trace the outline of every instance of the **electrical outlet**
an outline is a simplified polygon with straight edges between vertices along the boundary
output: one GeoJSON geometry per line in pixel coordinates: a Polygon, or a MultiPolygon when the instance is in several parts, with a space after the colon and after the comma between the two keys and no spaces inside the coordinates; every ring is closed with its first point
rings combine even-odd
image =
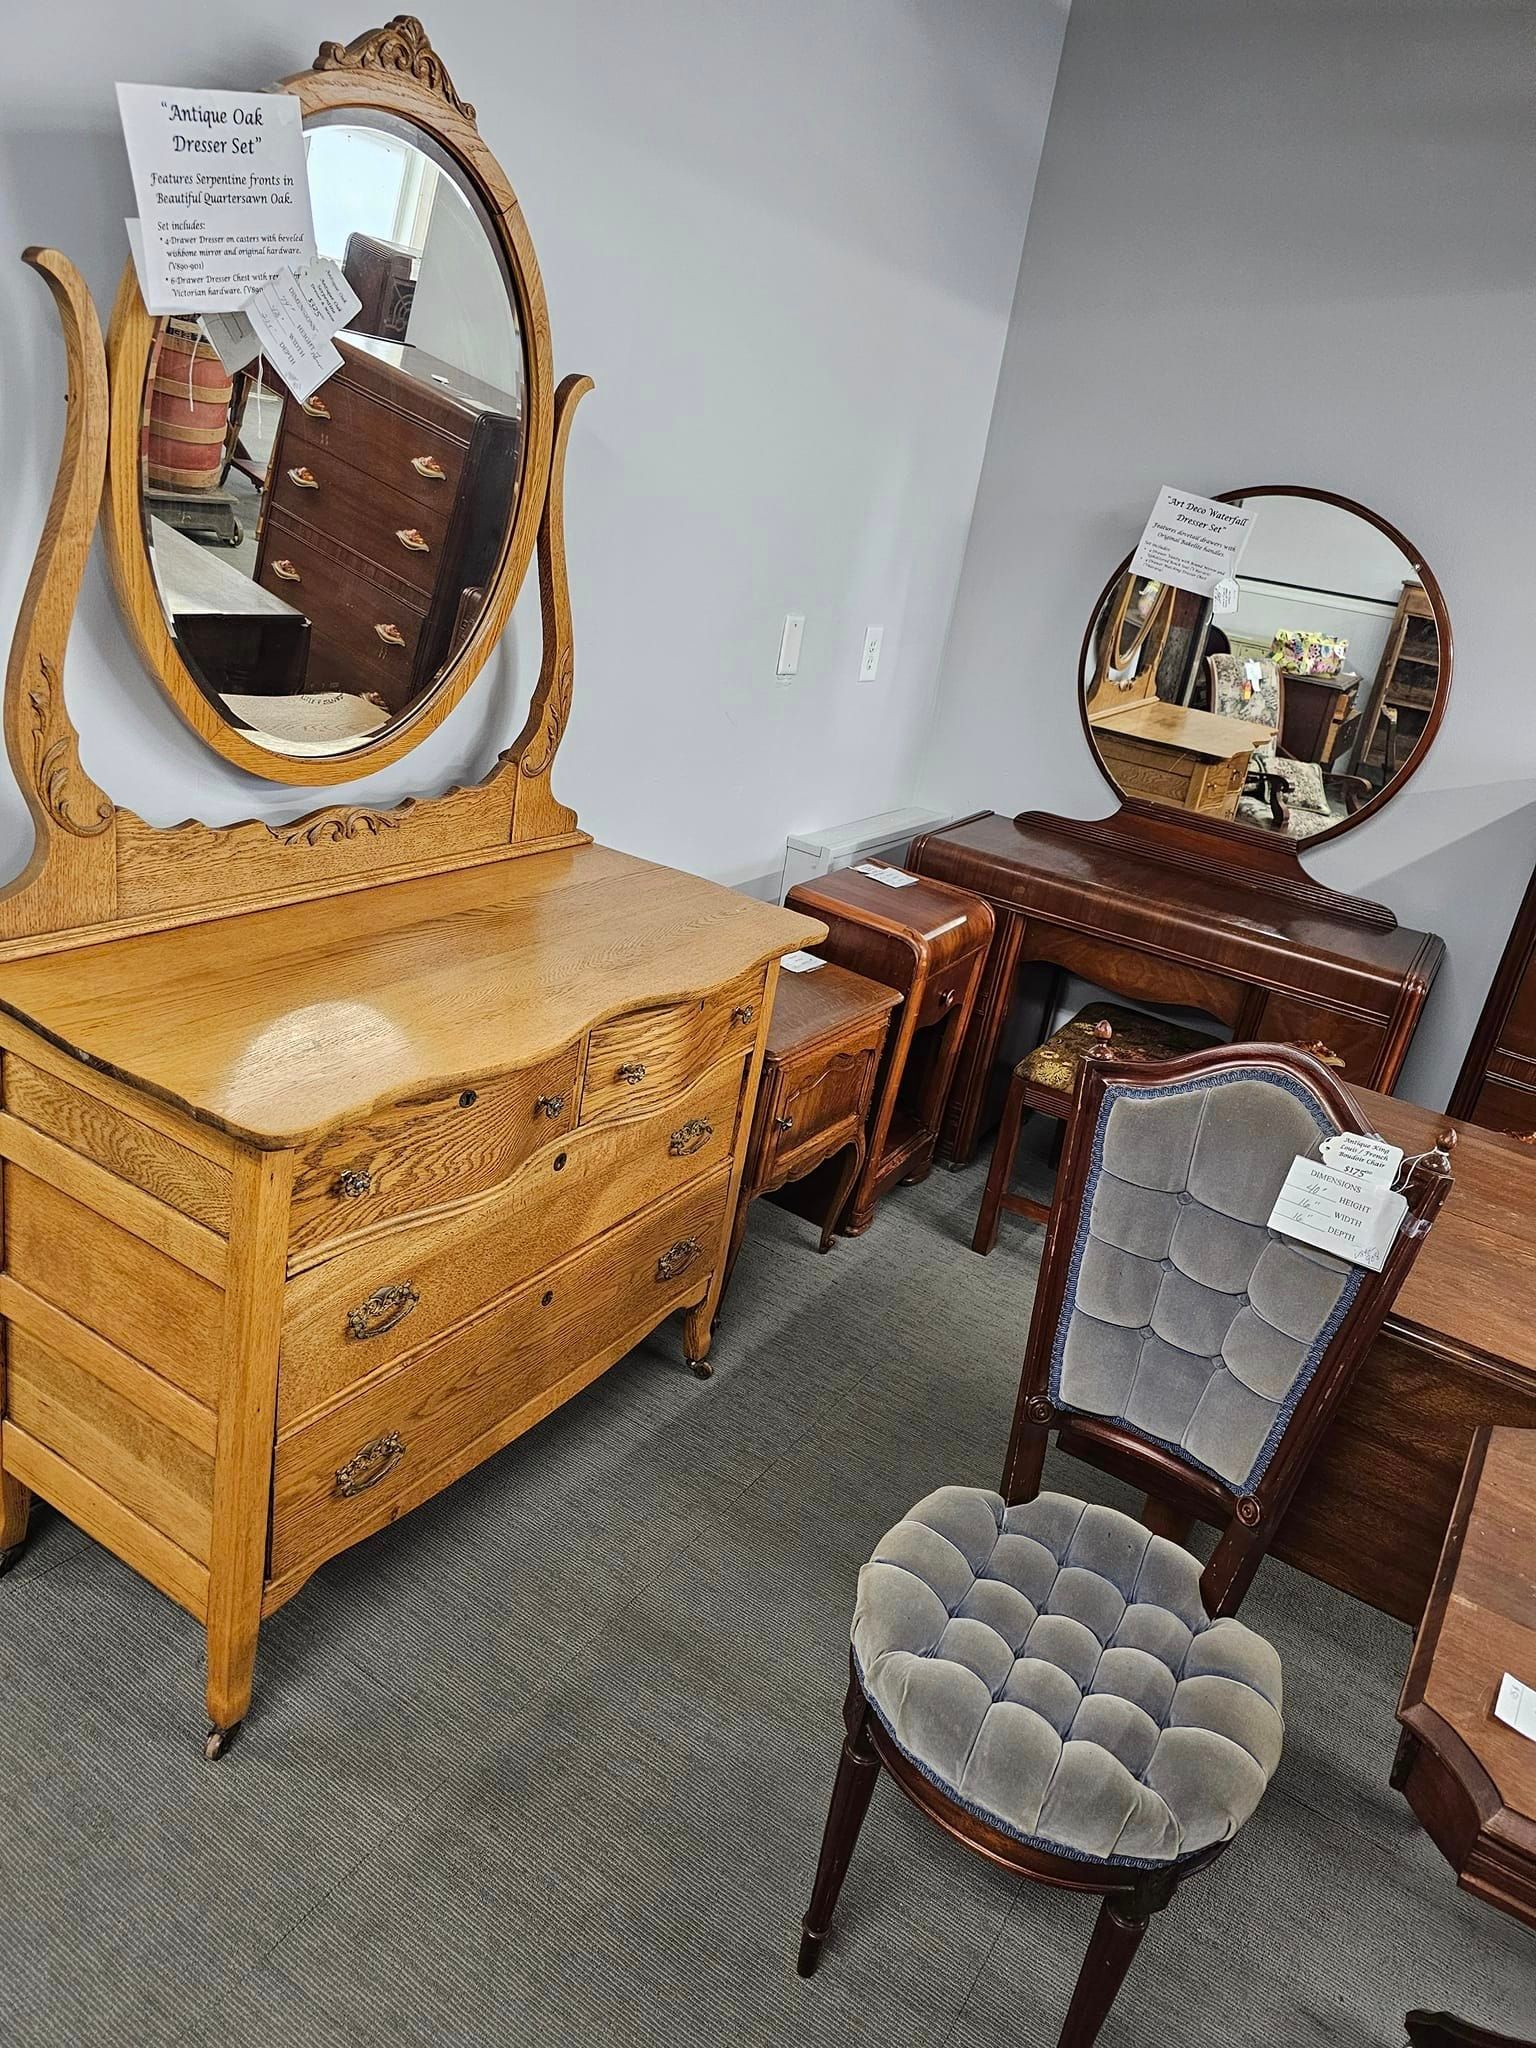
{"type": "Polygon", "coordinates": [[[780,679],[795,677],[798,671],[805,616],[798,614],[790,614],[785,617],[778,657],[776,673],[780,679]]]}
{"type": "Polygon", "coordinates": [[[873,681],[877,677],[883,637],[883,625],[870,625],[866,630],[859,671],[859,681],[873,681]]]}

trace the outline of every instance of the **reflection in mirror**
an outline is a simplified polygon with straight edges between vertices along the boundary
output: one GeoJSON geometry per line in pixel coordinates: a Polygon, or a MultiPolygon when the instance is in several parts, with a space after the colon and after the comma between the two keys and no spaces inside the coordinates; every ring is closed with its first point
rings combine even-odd
{"type": "Polygon", "coordinates": [[[1256,515],[1236,572],[1237,607],[1219,615],[1202,596],[1125,574],[1114,582],[1089,636],[1082,684],[1090,733],[1102,765],[1120,794],[1303,839],[1338,827],[1399,781],[1436,715],[1445,681],[1435,612],[1413,561],[1374,521],[1351,509],[1307,495],[1255,493],[1243,501],[1256,515]]]}
{"type": "Polygon", "coordinates": [[[344,366],[300,404],[260,360],[230,376],[192,319],[160,321],[146,379],[142,501],[158,596],[184,663],[218,713],[249,740],[285,756],[347,754],[376,740],[433,694],[471,633],[493,585],[517,504],[526,372],[514,298],[499,244],[481,205],[451,161],[425,134],[390,116],[354,109],[306,124],[317,251],[336,260],[362,305],[335,343],[344,366]]]}

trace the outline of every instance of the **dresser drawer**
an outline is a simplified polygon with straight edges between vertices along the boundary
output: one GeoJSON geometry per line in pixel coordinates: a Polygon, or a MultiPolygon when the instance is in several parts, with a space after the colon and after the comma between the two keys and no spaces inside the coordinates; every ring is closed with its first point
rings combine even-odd
{"type": "Polygon", "coordinates": [[[420,592],[384,575],[360,556],[354,564],[339,556],[337,550],[277,513],[270,520],[259,582],[310,619],[312,630],[306,687],[315,692],[343,688],[354,694],[375,690],[394,708],[410,694],[417,644],[425,623],[425,599],[420,592]]]}
{"type": "Polygon", "coordinates": [[[1255,1037],[1262,1042],[1308,1045],[1321,1043],[1344,1062],[1340,1078],[1358,1086],[1375,1087],[1387,1034],[1384,1025],[1334,1012],[1324,1007],[1272,996],[1266,1003],[1255,1037]]]}
{"type": "Polygon", "coordinates": [[[351,384],[345,371],[317,391],[310,402],[288,405],[280,447],[286,464],[313,462],[314,455],[337,458],[395,490],[426,512],[451,506],[467,453],[466,443],[438,427],[408,416],[351,384]]]}
{"type": "Polygon", "coordinates": [[[722,1241],[730,1176],[724,1167],[671,1200],[655,1206],[549,1270],[391,1373],[372,1380],[355,1395],[280,1438],[276,1450],[270,1572],[274,1579],[312,1566],[414,1506],[537,1420],[637,1342],[673,1309],[697,1301],[704,1291],[722,1241]]]}
{"type": "Polygon", "coordinates": [[[678,1100],[648,1117],[575,1132],[544,1144],[507,1183],[470,1209],[373,1235],[287,1283],[279,1394],[279,1426],[286,1426],[472,1314],[643,1207],[716,1169],[732,1152],[745,1071],[745,1058],[726,1057],[678,1100]]]}
{"type": "Polygon", "coordinates": [[[766,979],[762,969],[702,999],[629,1013],[593,1030],[590,1037],[580,1114],[582,1124],[643,1113],[670,1098],[728,1047],[736,1045],[748,1053],[756,1037],[766,979]]]}
{"type": "MultiPolygon", "coordinates": [[[[344,542],[347,547],[423,593],[423,608],[430,597],[449,526],[453,500],[446,492],[424,505],[333,455],[306,451],[290,445],[272,482],[267,503],[267,516],[306,523],[344,542]],[[292,455],[304,455],[303,461],[289,461],[292,455]]],[[[299,605],[305,584],[280,577],[275,584],[264,573],[263,584],[299,605]]]]}
{"type": "Polygon", "coordinates": [[[916,1028],[924,1028],[940,1022],[953,1011],[962,1007],[969,985],[976,973],[978,956],[973,952],[961,956],[927,981],[920,999],[916,1020],[916,1028]]]}
{"type": "Polygon", "coordinates": [[[468,1200],[502,1182],[538,1149],[574,1123],[580,1049],[574,1045],[536,1069],[494,1077],[432,1097],[390,1106],[365,1122],[320,1141],[296,1159],[291,1212],[289,1268],[311,1263],[318,1248],[408,1216],[468,1200]]]}

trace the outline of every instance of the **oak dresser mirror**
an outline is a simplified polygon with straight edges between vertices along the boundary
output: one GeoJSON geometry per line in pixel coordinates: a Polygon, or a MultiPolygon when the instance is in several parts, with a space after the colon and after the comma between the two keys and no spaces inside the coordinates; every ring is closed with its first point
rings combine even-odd
{"type": "Polygon", "coordinates": [[[536,439],[551,402],[539,275],[511,192],[455,92],[422,93],[418,63],[437,60],[402,35],[391,59],[360,66],[339,45],[324,46],[313,70],[282,82],[302,102],[317,255],[334,259],[360,305],[335,342],[342,366],[310,395],[296,397],[262,358],[228,371],[195,316],[149,317],[129,266],[110,339],[113,409],[110,542],[118,586],[141,652],[182,715],[222,755],[268,780],[337,783],[371,771],[414,745],[459,701],[490,653],[527,565],[539,511],[536,439]]]}
{"type": "Polygon", "coordinates": [[[1377,514],[1331,493],[1270,485],[1222,495],[1256,513],[1235,572],[1236,608],[1217,613],[1207,597],[1132,575],[1129,558],[1115,571],[1094,609],[1084,642],[1080,686],[1085,725],[1099,765],[1122,798],[1295,841],[1317,842],[1349,829],[1393,796],[1422,761],[1442,717],[1451,671],[1451,627],[1438,584],[1411,543],[1377,514]]]}

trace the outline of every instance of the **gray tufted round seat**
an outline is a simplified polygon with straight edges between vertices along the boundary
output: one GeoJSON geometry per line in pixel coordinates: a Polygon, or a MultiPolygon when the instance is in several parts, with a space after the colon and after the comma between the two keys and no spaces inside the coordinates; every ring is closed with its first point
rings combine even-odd
{"type": "Polygon", "coordinates": [[[854,1655],[867,1701],[903,1753],[957,1802],[1014,1837],[1061,1854],[1148,1867],[1164,1866],[1231,1837],[1253,1812],[1282,1753],[1281,1670],[1275,1649],[1236,1619],[1209,1620],[1199,1597],[1200,1560],[1121,1513],[1050,1492],[1008,1509],[995,1492],[949,1485],[927,1496],[887,1534],[861,1572],[852,1635],[854,1655]]]}

